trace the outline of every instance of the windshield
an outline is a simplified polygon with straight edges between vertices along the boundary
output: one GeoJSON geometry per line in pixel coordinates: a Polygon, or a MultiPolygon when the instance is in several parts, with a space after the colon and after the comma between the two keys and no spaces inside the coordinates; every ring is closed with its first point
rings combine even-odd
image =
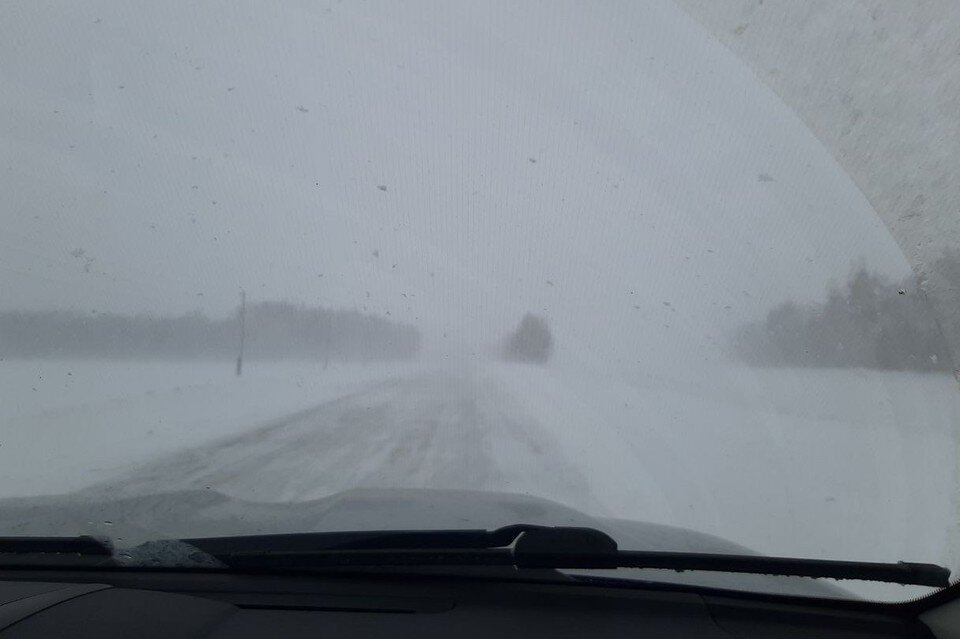
{"type": "MultiPolygon", "coordinates": [[[[0,193],[0,535],[100,535],[120,546],[157,540],[270,533],[577,525],[603,529],[624,549],[733,553],[870,562],[926,562],[960,570],[959,394],[953,354],[960,352],[960,161],[957,154],[960,6],[950,2],[779,3],[748,0],[625,2],[173,2],[13,2],[0,26],[0,193]]],[[[844,581],[842,595],[894,601],[928,594],[932,588],[844,581]]],[[[616,577],[708,583],[693,573],[656,575],[624,569],[616,577]]],[[[765,590],[767,582],[730,577],[725,587],[765,590]]]]}

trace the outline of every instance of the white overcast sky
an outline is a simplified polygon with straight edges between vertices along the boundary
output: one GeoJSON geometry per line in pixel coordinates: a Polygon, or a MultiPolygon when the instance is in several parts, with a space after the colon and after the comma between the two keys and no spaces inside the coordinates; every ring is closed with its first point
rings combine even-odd
{"type": "Polygon", "coordinates": [[[591,350],[650,352],[666,349],[711,353],[722,332],[786,299],[814,300],[860,260],[887,273],[906,274],[907,264],[865,198],[805,126],[741,61],[671,2],[332,2],[61,0],[8,3],[0,28],[0,184],[3,232],[0,236],[0,310],[35,308],[225,314],[233,310],[242,286],[252,298],[352,307],[419,325],[430,340],[450,332],[467,344],[489,343],[528,310],[547,315],[559,333],[591,350]]]}

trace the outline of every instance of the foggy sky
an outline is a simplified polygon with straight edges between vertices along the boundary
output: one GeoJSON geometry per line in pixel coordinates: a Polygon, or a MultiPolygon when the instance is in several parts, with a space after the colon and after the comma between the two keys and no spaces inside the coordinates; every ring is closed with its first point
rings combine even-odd
{"type": "Polygon", "coordinates": [[[859,262],[897,278],[908,273],[907,264],[865,198],[800,120],[736,57],[671,3],[463,3],[165,2],[98,0],[82,4],[60,0],[50,3],[20,2],[0,24],[0,191],[4,192],[0,263],[1,309],[66,307],[87,310],[229,313],[242,286],[253,299],[276,299],[361,309],[422,327],[427,345],[454,341],[471,349],[495,340],[528,310],[547,316],[564,344],[598,355],[716,357],[722,332],[787,299],[815,299],[859,262]]]}

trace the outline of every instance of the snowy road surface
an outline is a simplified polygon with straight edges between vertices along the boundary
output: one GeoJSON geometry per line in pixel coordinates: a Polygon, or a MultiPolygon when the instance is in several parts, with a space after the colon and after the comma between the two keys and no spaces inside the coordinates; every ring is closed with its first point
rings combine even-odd
{"type": "Polygon", "coordinates": [[[510,396],[492,382],[478,377],[437,372],[370,383],[351,393],[245,433],[168,455],[95,488],[126,496],[184,489],[209,488],[237,497],[258,501],[310,500],[355,487],[452,488],[520,492],[532,486],[552,486],[551,492],[563,496],[564,501],[589,506],[589,487],[574,461],[566,458],[551,434],[536,422],[524,416],[510,396]]]}
{"type": "Polygon", "coordinates": [[[614,377],[580,366],[529,366],[487,362],[441,369],[424,363],[329,367],[286,362],[253,364],[237,379],[228,363],[2,362],[0,366],[0,497],[63,494],[83,490],[110,498],[206,488],[249,501],[276,502],[316,499],[350,488],[454,488],[527,494],[555,501],[590,515],[675,525],[720,536],[763,553],[871,561],[934,561],[960,567],[958,490],[960,394],[952,376],[857,370],[696,369],[679,378],[653,370],[631,377],[614,377]]]}

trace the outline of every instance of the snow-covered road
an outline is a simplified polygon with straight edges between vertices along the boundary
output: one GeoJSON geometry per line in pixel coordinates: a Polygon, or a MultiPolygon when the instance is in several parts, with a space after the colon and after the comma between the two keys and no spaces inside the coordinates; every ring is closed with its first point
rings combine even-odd
{"type": "Polygon", "coordinates": [[[960,548],[956,546],[959,393],[950,375],[871,371],[725,368],[685,371],[686,378],[649,374],[615,378],[584,367],[515,365],[487,360],[468,365],[416,362],[388,365],[322,367],[288,362],[252,365],[241,379],[224,363],[4,362],[0,369],[0,498],[83,493],[97,501],[187,490],[215,492],[262,504],[313,500],[354,488],[446,488],[525,494],[558,502],[589,515],[667,524],[716,535],[764,553],[840,559],[934,561],[960,567],[960,548]]]}
{"type": "Polygon", "coordinates": [[[551,487],[548,492],[565,497],[563,501],[584,507],[591,503],[588,484],[574,460],[568,459],[552,434],[535,421],[525,416],[512,397],[490,380],[474,375],[438,371],[368,383],[353,392],[244,433],[196,447],[174,452],[92,488],[126,496],[186,489],[209,489],[255,501],[282,501],[314,499],[354,487],[446,488],[522,492],[532,487],[551,487]]]}

